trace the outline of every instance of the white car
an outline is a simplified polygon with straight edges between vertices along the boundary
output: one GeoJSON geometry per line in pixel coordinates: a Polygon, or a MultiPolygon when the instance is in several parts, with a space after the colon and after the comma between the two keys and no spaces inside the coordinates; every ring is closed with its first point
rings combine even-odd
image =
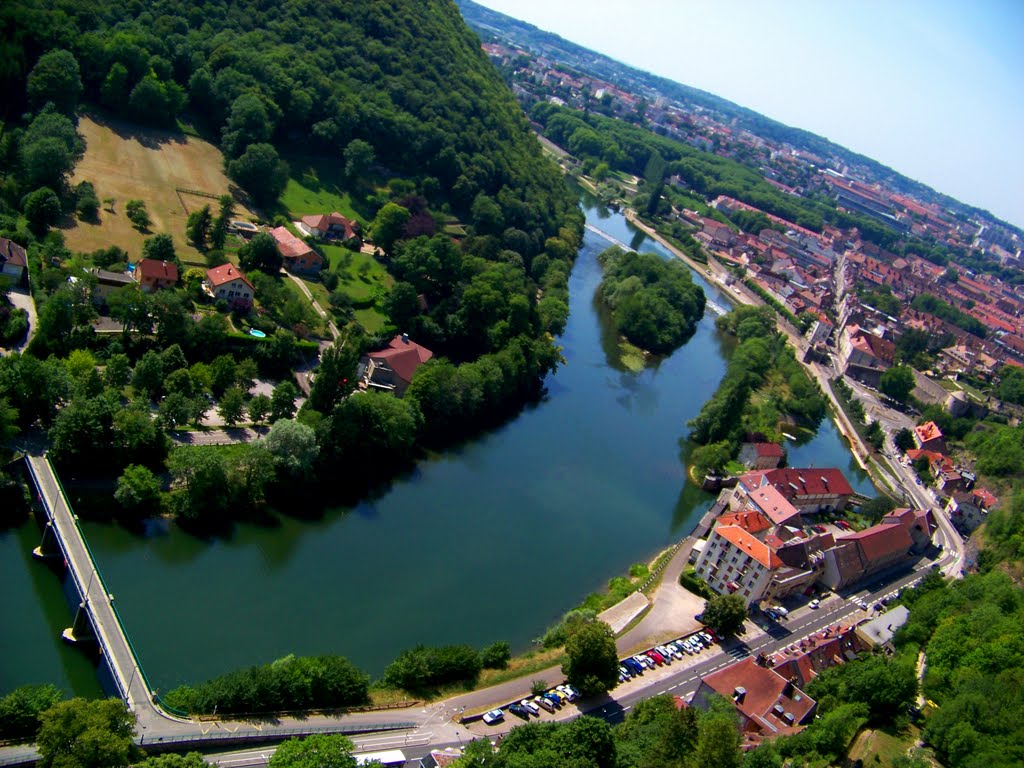
{"type": "Polygon", "coordinates": [[[484,714],[482,718],[483,722],[490,725],[502,721],[504,718],[504,712],[500,709],[494,709],[484,714]]]}
{"type": "Polygon", "coordinates": [[[816,598],[812,600],[811,600],[809,604],[809,608],[814,609],[818,609],[820,605],[820,600],[816,598]]]}
{"type": "Polygon", "coordinates": [[[529,699],[524,699],[519,703],[528,710],[535,715],[540,715],[540,709],[537,704],[529,699]]]}

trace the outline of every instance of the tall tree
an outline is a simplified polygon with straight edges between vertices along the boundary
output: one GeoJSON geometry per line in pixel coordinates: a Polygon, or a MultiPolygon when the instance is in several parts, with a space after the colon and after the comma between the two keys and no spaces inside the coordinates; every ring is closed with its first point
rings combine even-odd
{"type": "Polygon", "coordinates": [[[728,636],[734,634],[741,629],[746,615],[746,607],[742,598],[737,595],[718,595],[706,601],[703,616],[703,622],[721,636],[728,636]]]}
{"type": "Polygon", "coordinates": [[[601,621],[594,621],[584,625],[570,636],[565,647],[567,659],[562,668],[568,682],[577,688],[583,696],[593,696],[605,693],[617,685],[619,661],[613,633],[608,625],[601,621]]]}
{"type": "Polygon", "coordinates": [[[283,258],[273,237],[263,232],[254,235],[251,240],[240,248],[238,254],[240,267],[245,271],[259,270],[272,275],[279,272],[283,263],[283,258]]]}
{"type": "Polygon", "coordinates": [[[198,250],[203,251],[207,248],[207,240],[212,223],[212,217],[209,205],[204,205],[202,208],[189,214],[186,226],[186,234],[189,239],[198,250]]]}
{"type": "Polygon", "coordinates": [[[135,754],[132,741],[135,724],[134,718],[119,699],[90,700],[75,698],[55,705],[40,716],[41,726],[35,743],[40,754],[39,765],[45,768],[114,768],[130,765],[135,754]]]}
{"type": "Polygon", "coordinates": [[[353,755],[354,745],[345,735],[311,735],[301,739],[290,739],[284,742],[278,747],[270,761],[270,768],[354,768],[359,764],[353,755]]]}
{"type": "Polygon", "coordinates": [[[37,109],[49,102],[54,104],[61,112],[69,115],[74,113],[82,87],[79,65],[73,54],[66,50],[58,49],[43,54],[28,76],[26,89],[30,104],[37,109]]]}
{"type": "Polygon", "coordinates": [[[913,369],[905,365],[898,365],[890,368],[882,373],[879,385],[880,391],[900,403],[906,403],[916,385],[913,369]]]}
{"type": "Polygon", "coordinates": [[[371,225],[369,234],[373,243],[381,248],[386,254],[391,255],[396,242],[402,237],[404,227],[410,217],[409,211],[396,203],[387,203],[377,213],[371,225]]]}
{"type": "Polygon", "coordinates": [[[262,206],[273,205],[284,190],[288,177],[288,166],[279,156],[276,149],[272,145],[264,143],[256,143],[248,146],[239,158],[228,162],[228,174],[251,194],[256,202],[262,206]]]}

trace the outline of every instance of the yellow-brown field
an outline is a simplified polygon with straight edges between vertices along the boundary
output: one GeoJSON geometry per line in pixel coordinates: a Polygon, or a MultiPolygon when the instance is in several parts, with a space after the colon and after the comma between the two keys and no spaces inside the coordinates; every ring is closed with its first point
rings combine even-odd
{"type": "MultiPolygon", "coordinates": [[[[133,259],[139,258],[144,238],[163,232],[172,234],[178,254],[187,262],[201,262],[203,257],[186,241],[185,230],[188,213],[208,203],[216,215],[217,200],[175,191],[180,188],[200,191],[216,195],[228,193],[230,183],[223,170],[223,158],[218,148],[201,139],[179,133],[160,131],[112,120],[82,117],[77,128],[86,141],[86,153],[76,168],[72,184],[87,180],[94,184],[99,199],[115,198],[113,214],[102,202],[97,224],[69,218],[63,228],[68,246],[73,251],[89,252],[112,245],[123,247],[133,259]],[[125,203],[132,199],[144,200],[151,222],[148,234],[135,229],[125,214],[125,203]]],[[[236,201],[236,215],[243,218],[250,214],[236,201]]]]}

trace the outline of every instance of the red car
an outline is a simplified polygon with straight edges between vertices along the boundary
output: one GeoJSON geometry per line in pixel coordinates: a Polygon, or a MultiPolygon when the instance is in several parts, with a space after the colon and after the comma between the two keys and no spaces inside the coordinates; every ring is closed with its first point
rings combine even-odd
{"type": "Polygon", "coordinates": [[[850,525],[844,520],[836,520],[836,525],[845,530],[850,530],[850,525]]]}
{"type": "Polygon", "coordinates": [[[645,654],[650,658],[658,665],[660,666],[665,663],[665,659],[661,654],[654,650],[650,650],[645,654]]]}

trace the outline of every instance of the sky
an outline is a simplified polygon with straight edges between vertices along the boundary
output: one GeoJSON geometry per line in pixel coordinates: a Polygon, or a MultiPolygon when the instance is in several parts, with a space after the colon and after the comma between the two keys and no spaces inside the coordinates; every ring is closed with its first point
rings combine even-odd
{"type": "Polygon", "coordinates": [[[971,205],[978,206],[1019,227],[1024,227],[1024,0],[723,0],[476,0],[481,4],[636,67],[712,93],[790,125],[814,132],[971,205]]]}

